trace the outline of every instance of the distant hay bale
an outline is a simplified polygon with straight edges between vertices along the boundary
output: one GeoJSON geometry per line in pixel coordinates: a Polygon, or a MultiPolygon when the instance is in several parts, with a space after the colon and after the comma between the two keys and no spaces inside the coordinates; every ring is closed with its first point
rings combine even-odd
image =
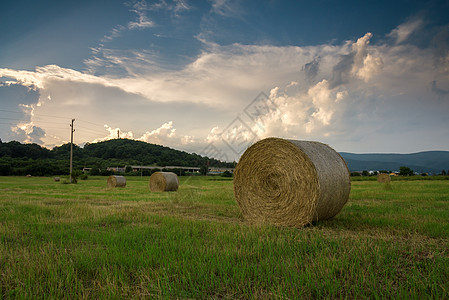
{"type": "Polygon", "coordinates": [[[60,177],[54,177],[54,181],[57,182],[61,181],[60,180],[60,177]]]}
{"type": "Polygon", "coordinates": [[[149,185],[151,191],[154,192],[175,191],[178,189],[179,183],[178,177],[175,173],[171,172],[155,172],[150,176],[149,185]]]}
{"type": "Polygon", "coordinates": [[[110,175],[107,182],[109,188],[121,187],[125,187],[126,185],[126,179],[124,176],[110,175]]]}
{"type": "Polygon", "coordinates": [[[236,167],[234,174],[234,193],[243,215],[248,221],[258,223],[268,223],[280,226],[302,227],[314,221],[332,218],[341,210],[349,198],[350,188],[350,174],[346,164],[342,157],[329,146],[318,142],[289,140],[277,138],[267,138],[254,144],[245,151],[236,167]]]}
{"type": "Polygon", "coordinates": [[[389,174],[383,173],[381,173],[377,175],[377,181],[380,183],[389,183],[391,180],[391,178],[389,174]]]}

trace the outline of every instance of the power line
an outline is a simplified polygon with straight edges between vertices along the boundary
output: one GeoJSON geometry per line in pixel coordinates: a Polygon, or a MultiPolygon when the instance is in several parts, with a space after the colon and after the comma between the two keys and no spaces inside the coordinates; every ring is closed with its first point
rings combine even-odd
{"type": "Polygon", "coordinates": [[[77,119],[77,121],[79,121],[87,123],[94,125],[95,125],[99,126],[104,127],[104,124],[92,123],[94,122],[86,121],[81,119],[77,119]]]}
{"type": "Polygon", "coordinates": [[[94,130],[81,126],[77,126],[78,130],[79,128],[92,132],[90,133],[99,134],[105,134],[105,132],[101,132],[96,130],[94,130]]]}
{"type": "MultiPolygon", "coordinates": [[[[23,119],[10,118],[4,117],[0,117],[0,120],[11,120],[19,122],[30,122],[32,121],[21,120],[23,119]]],[[[59,122],[43,121],[38,120],[39,123],[56,124],[67,124],[65,123],[59,122]]]]}
{"type": "MultiPolygon", "coordinates": [[[[61,129],[61,127],[43,126],[39,126],[40,123],[45,124],[66,125],[66,123],[60,122],[55,122],[46,120],[41,122],[42,117],[61,119],[66,120],[71,118],[44,114],[39,114],[33,113],[32,117],[36,119],[32,120],[39,124],[33,124],[33,126],[42,127],[46,132],[48,134],[47,130],[61,129]]],[[[89,126],[85,127],[86,126],[76,126],[84,130],[81,131],[87,134],[98,135],[103,136],[111,134],[104,131],[104,124],[97,123],[88,121],[83,119],[77,119],[77,121],[100,127],[101,129],[97,128],[93,128],[89,126]]],[[[6,122],[0,122],[0,124],[7,125],[18,125],[17,123],[21,122],[25,123],[28,122],[33,122],[31,121],[26,121],[16,118],[4,117],[0,117],[0,121],[5,120],[18,121],[16,123],[6,122]]],[[[0,112],[12,113],[19,114],[23,114],[28,115],[28,113],[24,111],[17,111],[4,109],[0,109],[0,112]]]]}
{"type": "Polygon", "coordinates": [[[25,112],[21,111],[23,112],[13,111],[0,109],[0,111],[4,112],[15,113],[19,113],[23,114],[25,112]]]}
{"type": "MultiPolygon", "coordinates": [[[[50,115],[42,114],[38,114],[34,113],[33,116],[41,116],[54,118],[65,119],[65,120],[70,119],[69,117],[65,117],[50,115]]],[[[13,113],[26,114],[26,112],[22,111],[16,111],[0,109],[0,111],[4,112],[13,113]]]]}

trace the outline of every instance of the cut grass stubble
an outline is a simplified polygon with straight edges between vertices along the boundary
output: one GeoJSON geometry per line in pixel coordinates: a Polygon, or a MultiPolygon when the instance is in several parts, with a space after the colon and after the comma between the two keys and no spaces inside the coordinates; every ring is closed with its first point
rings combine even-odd
{"type": "Polygon", "coordinates": [[[104,178],[95,178],[72,185],[63,185],[48,178],[20,178],[0,177],[0,280],[1,296],[5,298],[97,298],[150,297],[173,298],[245,298],[358,297],[447,298],[449,294],[447,279],[449,275],[449,224],[449,181],[421,182],[392,182],[392,190],[386,190],[377,182],[353,182],[350,200],[336,218],[301,229],[248,225],[243,219],[233,198],[232,181],[219,181],[204,177],[181,178],[179,192],[163,193],[149,193],[148,178],[127,178],[127,188],[108,190],[104,178]]]}

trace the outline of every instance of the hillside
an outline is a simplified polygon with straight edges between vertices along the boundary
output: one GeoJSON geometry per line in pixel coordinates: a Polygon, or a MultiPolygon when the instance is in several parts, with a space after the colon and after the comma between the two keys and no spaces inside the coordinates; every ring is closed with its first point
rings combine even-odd
{"type": "Polygon", "coordinates": [[[343,152],[339,154],[347,161],[348,167],[351,171],[374,170],[384,170],[399,171],[400,166],[406,166],[417,172],[421,173],[425,172],[435,174],[439,174],[443,170],[449,171],[449,151],[428,151],[409,154],[358,154],[343,152]]]}
{"type": "MultiPolygon", "coordinates": [[[[194,154],[144,142],[126,139],[116,139],[97,143],[87,144],[82,148],[74,145],[74,169],[80,169],[87,167],[105,168],[111,166],[139,165],[172,166],[184,166],[199,167],[204,166],[209,162],[209,166],[224,167],[233,167],[235,163],[228,163],[194,154]]],[[[29,174],[38,175],[67,174],[69,166],[70,144],[65,144],[50,150],[35,144],[24,144],[14,141],[2,143],[0,139],[0,175],[24,175],[29,174]]],[[[399,171],[400,166],[406,166],[419,173],[425,172],[435,174],[439,174],[442,170],[449,171],[449,151],[428,151],[409,154],[357,154],[344,152],[340,153],[347,163],[351,171],[376,170],[399,171]]]]}
{"type": "MultiPolygon", "coordinates": [[[[129,165],[178,166],[201,167],[207,164],[216,167],[233,167],[234,163],[223,162],[215,159],[206,157],[177,150],[171,148],[139,141],[124,139],[116,139],[97,143],[87,144],[82,148],[75,145],[73,146],[74,169],[79,170],[85,167],[93,167],[103,169],[110,166],[124,166],[129,165]]],[[[24,175],[29,174],[39,176],[45,175],[66,174],[69,172],[70,143],[49,150],[36,144],[22,144],[16,141],[12,141],[7,143],[0,142],[0,175],[24,175]]]]}

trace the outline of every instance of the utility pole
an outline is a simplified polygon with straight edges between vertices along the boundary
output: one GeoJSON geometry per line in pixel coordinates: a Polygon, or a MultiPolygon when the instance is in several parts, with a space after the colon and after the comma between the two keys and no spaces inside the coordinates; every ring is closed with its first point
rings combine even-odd
{"type": "Polygon", "coordinates": [[[72,172],[73,154],[73,134],[75,130],[73,127],[73,122],[74,124],[75,119],[72,119],[70,127],[71,127],[71,136],[70,153],[70,169],[69,182],[71,185],[72,181],[72,172]]]}
{"type": "Polygon", "coordinates": [[[119,140],[120,138],[120,130],[117,130],[117,136],[119,140]]]}

